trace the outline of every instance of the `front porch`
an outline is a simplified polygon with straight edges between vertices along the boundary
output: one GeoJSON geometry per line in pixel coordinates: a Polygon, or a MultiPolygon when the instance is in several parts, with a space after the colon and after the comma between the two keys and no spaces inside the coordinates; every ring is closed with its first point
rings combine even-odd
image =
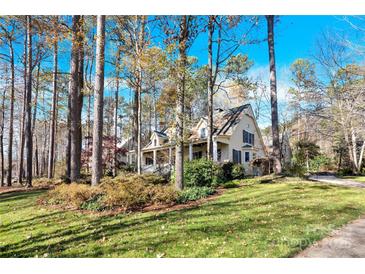
{"type": "MultiPolygon", "coordinates": [[[[168,167],[172,167],[174,165],[175,157],[175,146],[166,146],[162,147],[150,148],[142,151],[142,169],[147,172],[151,172],[168,167]]],[[[190,160],[189,161],[196,159],[203,158],[207,156],[207,144],[206,140],[199,140],[201,141],[192,142],[184,146],[184,161],[190,160]]],[[[224,162],[229,161],[229,144],[222,141],[217,141],[216,139],[213,143],[213,161],[218,162],[224,162]]]]}

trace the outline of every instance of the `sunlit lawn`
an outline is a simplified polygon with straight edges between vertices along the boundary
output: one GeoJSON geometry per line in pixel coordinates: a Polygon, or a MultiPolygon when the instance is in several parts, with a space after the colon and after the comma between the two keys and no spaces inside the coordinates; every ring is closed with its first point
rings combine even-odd
{"type": "Polygon", "coordinates": [[[102,216],[45,209],[35,203],[44,192],[38,191],[0,195],[0,257],[7,257],[176,257],[289,257],[317,240],[322,238],[335,228],[357,218],[365,213],[365,191],[359,189],[288,181],[271,184],[255,184],[228,190],[220,197],[195,208],[163,213],[156,212],[123,214],[112,216],[102,216]]]}
{"type": "Polygon", "coordinates": [[[365,176],[345,176],[341,178],[348,179],[359,182],[364,183],[365,183],[365,176]]]}

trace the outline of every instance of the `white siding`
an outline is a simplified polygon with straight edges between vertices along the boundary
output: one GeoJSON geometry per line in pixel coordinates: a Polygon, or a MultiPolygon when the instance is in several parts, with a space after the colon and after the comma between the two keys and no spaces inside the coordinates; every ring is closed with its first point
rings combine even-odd
{"type": "Polygon", "coordinates": [[[233,156],[232,151],[233,149],[241,151],[241,159],[246,171],[250,174],[252,172],[251,168],[248,163],[245,162],[245,156],[244,152],[249,151],[250,153],[250,162],[253,158],[253,153],[256,153],[256,158],[265,156],[263,143],[262,143],[255,125],[253,118],[245,114],[243,118],[236,127],[230,139],[229,152],[229,160],[233,162],[233,156]],[[248,148],[243,148],[243,130],[247,131],[254,134],[254,149],[248,148]]]}

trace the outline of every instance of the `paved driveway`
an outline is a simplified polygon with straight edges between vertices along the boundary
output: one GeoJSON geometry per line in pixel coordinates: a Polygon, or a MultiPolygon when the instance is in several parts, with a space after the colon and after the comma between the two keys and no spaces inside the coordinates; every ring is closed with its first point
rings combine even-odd
{"type": "MultiPolygon", "coordinates": [[[[299,253],[296,257],[325,258],[365,258],[365,216],[351,223],[346,225],[342,228],[331,233],[331,235],[316,243],[312,246],[299,253]]],[[[316,175],[309,178],[320,183],[328,183],[343,186],[365,188],[365,184],[343,179],[330,175],[316,175]]]]}
{"type": "Polygon", "coordinates": [[[361,188],[365,188],[365,183],[362,183],[354,181],[348,179],[344,179],[338,178],[332,175],[313,175],[309,177],[310,180],[319,181],[317,182],[327,183],[344,186],[355,187],[361,188]]]}

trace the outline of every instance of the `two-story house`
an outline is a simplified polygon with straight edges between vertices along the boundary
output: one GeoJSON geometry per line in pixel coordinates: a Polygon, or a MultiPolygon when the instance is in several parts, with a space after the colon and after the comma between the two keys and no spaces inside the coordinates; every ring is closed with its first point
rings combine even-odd
{"type": "MultiPolygon", "coordinates": [[[[232,161],[232,162],[244,165],[247,174],[251,174],[256,175],[262,173],[257,168],[253,169],[249,163],[256,158],[261,158],[266,156],[266,152],[260,131],[254,116],[252,108],[250,104],[247,104],[226,110],[219,109],[214,112],[213,151],[213,160],[220,163],[232,161]]],[[[151,136],[150,141],[142,150],[142,166],[144,171],[154,171],[159,167],[174,166],[175,145],[173,129],[169,128],[162,131],[155,131],[151,136]]],[[[207,151],[207,117],[202,117],[191,131],[187,140],[184,153],[185,160],[191,160],[199,158],[206,157],[207,151]]],[[[134,160],[134,151],[131,151],[129,156],[130,162],[134,160]]]]}

